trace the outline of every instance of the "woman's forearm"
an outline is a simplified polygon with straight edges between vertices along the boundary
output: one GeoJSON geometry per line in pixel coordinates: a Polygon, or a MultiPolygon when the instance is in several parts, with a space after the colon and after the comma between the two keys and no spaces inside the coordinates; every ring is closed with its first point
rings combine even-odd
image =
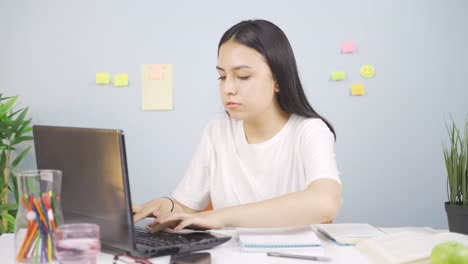
{"type": "Polygon", "coordinates": [[[224,208],[211,212],[224,223],[228,227],[275,227],[305,225],[310,224],[327,222],[332,220],[336,217],[341,206],[341,187],[335,180],[322,179],[314,182],[305,190],[258,202],[242,205],[224,208]]]}

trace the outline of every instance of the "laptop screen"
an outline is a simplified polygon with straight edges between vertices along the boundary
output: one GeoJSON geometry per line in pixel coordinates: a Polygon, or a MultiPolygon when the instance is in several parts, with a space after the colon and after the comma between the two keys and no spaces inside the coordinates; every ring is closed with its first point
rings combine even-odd
{"type": "Polygon", "coordinates": [[[123,132],[119,130],[45,126],[33,126],[33,130],[37,169],[55,169],[63,171],[61,193],[62,209],[66,223],[86,222],[99,224],[101,229],[101,238],[103,249],[109,251],[120,251],[124,249],[133,249],[135,246],[133,238],[133,223],[131,209],[131,200],[128,180],[124,138],[123,132]]]}

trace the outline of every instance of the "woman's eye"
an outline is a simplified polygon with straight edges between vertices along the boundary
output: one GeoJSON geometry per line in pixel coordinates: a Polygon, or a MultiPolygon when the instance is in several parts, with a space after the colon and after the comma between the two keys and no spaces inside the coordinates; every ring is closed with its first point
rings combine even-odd
{"type": "Polygon", "coordinates": [[[250,78],[250,76],[238,76],[238,79],[242,80],[246,80],[250,78]]]}
{"type": "Polygon", "coordinates": [[[224,76],[220,76],[218,79],[218,80],[223,81],[227,78],[224,76]]]}

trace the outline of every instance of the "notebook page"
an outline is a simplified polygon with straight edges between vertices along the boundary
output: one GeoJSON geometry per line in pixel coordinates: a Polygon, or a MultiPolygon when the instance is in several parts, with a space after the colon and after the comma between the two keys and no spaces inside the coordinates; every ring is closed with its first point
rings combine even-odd
{"type": "Polygon", "coordinates": [[[274,228],[238,228],[239,236],[239,240],[242,246],[256,246],[260,247],[265,246],[275,246],[280,247],[284,246],[295,247],[308,247],[319,246],[322,244],[318,237],[310,226],[306,226],[302,227],[274,228]]]}
{"type": "Polygon", "coordinates": [[[317,227],[322,231],[323,231],[329,235],[334,238],[355,237],[374,237],[379,236],[385,234],[381,230],[368,224],[362,223],[352,223],[348,224],[318,224],[317,227]]]}

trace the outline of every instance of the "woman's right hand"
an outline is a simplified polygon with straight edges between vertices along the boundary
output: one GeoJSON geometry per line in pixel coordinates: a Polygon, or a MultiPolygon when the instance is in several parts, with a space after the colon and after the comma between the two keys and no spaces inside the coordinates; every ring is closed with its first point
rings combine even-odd
{"type": "Polygon", "coordinates": [[[134,212],[133,218],[134,222],[137,222],[144,218],[149,217],[157,217],[161,215],[166,215],[172,212],[184,212],[181,206],[180,206],[166,197],[160,197],[154,199],[147,202],[142,205],[132,204],[133,214],[134,212]],[[173,206],[174,204],[174,208],[172,208],[173,206]]]}

